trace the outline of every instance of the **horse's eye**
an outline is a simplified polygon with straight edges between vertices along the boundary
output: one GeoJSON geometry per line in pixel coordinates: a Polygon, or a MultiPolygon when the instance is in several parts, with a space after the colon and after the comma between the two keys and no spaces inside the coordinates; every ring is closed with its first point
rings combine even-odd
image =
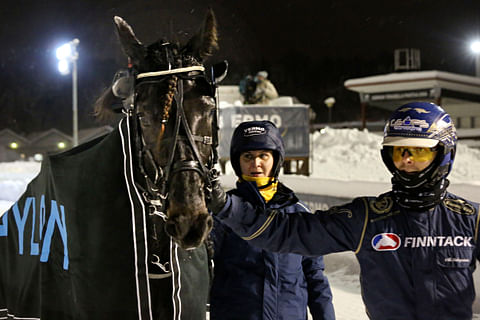
{"type": "Polygon", "coordinates": [[[197,88],[203,93],[207,95],[211,95],[212,90],[211,89],[210,82],[209,84],[205,78],[200,78],[195,81],[195,83],[197,88]]]}

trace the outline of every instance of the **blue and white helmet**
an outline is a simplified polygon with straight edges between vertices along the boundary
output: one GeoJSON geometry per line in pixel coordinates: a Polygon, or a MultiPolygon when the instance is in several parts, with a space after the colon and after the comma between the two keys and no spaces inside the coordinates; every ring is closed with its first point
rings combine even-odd
{"type": "Polygon", "coordinates": [[[391,156],[391,146],[400,146],[425,147],[429,148],[437,147],[437,157],[429,167],[423,170],[430,172],[422,178],[437,181],[447,176],[451,170],[455,156],[457,139],[456,130],[451,117],[439,106],[433,103],[427,102],[413,102],[401,106],[394,111],[385,126],[383,143],[382,156],[384,162],[388,169],[395,175],[398,171],[394,165],[391,156]]]}

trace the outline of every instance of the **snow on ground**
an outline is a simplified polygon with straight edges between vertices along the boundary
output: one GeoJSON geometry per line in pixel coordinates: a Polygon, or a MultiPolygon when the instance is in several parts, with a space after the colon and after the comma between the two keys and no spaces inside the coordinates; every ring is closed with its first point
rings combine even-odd
{"type": "Polygon", "coordinates": [[[9,208],[13,203],[25,190],[28,183],[37,175],[40,170],[40,162],[30,162],[18,161],[16,162],[10,162],[0,163],[0,214],[9,208]]]}
{"type": "MultiPolygon", "coordinates": [[[[312,166],[313,170],[312,177],[327,179],[347,181],[359,181],[390,182],[391,175],[382,162],[380,153],[382,136],[368,132],[367,130],[362,131],[355,129],[337,129],[327,128],[311,135],[311,148],[313,156],[312,166]]],[[[454,163],[453,169],[449,177],[451,183],[461,183],[480,184],[480,150],[469,148],[460,142],[457,147],[457,154],[454,163]]]]}
{"type": "MultiPolygon", "coordinates": [[[[345,196],[347,192],[350,196],[367,195],[374,195],[388,190],[390,175],[381,160],[380,151],[381,136],[369,132],[352,129],[335,129],[327,128],[321,132],[317,132],[311,135],[311,146],[312,154],[311,167],[313,171],[310,177],[303,177],[282,175],[281,180],[287,181],[287,185],[300,192],[300,189],[321,191],[318,184],[326,185],[329,195],[345,196]],[[363,186],[360,194],[356,194],[354,186],[363,186]]],[[[327,274],[332,287],[335,310],[338,320],[361,320],[368,319],[361,298],[359,281],[358,280],[359,268],[353,253],[345,252],[332,254],[325,256],[327,274]]],[[[28,182],[36,176],[40,169],[40,162],[12,162],[10,163],[0,163],[0,214],[6,211],[23,192],[28,182]]],[[[451,189],[460,187],[474,195],[478,194],[477,190],[480,186],[480,151],[466,147],[459,143],[457,150],[457,154],[452,172],[449,177],[452,183],[451,189]]],[[[232,168],[227,166],[227,176],[234,181],[232,168]]],[[[480,312],[480,305],[478,298],[474,307],[474,312],[480,312]]],[[[476,314],[473,319],[480,319],[480,315],[476,314]]]]}

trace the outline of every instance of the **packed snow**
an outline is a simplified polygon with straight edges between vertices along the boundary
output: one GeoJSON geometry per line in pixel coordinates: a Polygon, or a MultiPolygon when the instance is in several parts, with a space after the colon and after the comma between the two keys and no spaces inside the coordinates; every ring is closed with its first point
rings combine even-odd
{"type": "MultiPolygon", "coordinates": [[[[302,177],[287,175],[281,175],[280,179],[295,190],[302,187],[306,190],[321,190],[319,186],[328,184],[328,193],[344,197],[346,192],[352,197],[360,195],[376,194],[377,190],[388,191],[390,176],[388,170],[384,167],[380,154],[381,136],[370,132],[353,129],[335,129],[327,128],[319,132],[311,133],[311,177],[302,177]],[[350,188],[356,185],[360,186],[360,192],[350,188]],[[338,188],[331,187],[338,184],[338,188]]],[[[327,272],[333,293],[335,310],[338,320],[359,320],[368,319],[361,298],[359,281],[358,280],[359,268],[353,254],[349,252],[332,254],[325,257],[327,272]]],[[[28,182],[34,178],[40,169],[40,162],[20,162],[0,163],[0,213],[5,212],[24,191],[28,182]]],[[[465,147],[459,142],[453,170],[449,177],[451,181],[451,188],[460,187],[476,201],[480,201],[480,150],[465,147]]],[[[478,298],[474,306],[474,312],[480,313],[480,304],[478,298]]],[[[228,166],[226,174],[233,181],[233,170],[228,166]]],[[[453,191],[463,196],[467,197],[463,192],[453,191]]],[[[480,319],[480,315],[475,314],[474,319],[480,319]]]]}

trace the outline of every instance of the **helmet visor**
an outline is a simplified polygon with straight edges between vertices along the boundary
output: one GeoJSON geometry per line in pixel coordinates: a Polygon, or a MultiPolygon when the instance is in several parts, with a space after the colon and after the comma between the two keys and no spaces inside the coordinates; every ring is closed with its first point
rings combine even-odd
{"type": "Polygon", "coordinates": [[[424,138],[416,138],[396,136],[389,136],[384,138],[382,145],[385,146],[409,146],[414,147],[431,148],[436,146],[439,142],[440,141],[432,139],[424,138]]]}
{"type": "Polygon", "coordinates": [[[413,147],[407,146],[394,146],[392,156],[393,161],[397,162],[402,160],[406,152],[410,158],[415,161],[420,162],[424,162],[431,161],[435,158],[436,154],[436,148],[413,147]]]}

